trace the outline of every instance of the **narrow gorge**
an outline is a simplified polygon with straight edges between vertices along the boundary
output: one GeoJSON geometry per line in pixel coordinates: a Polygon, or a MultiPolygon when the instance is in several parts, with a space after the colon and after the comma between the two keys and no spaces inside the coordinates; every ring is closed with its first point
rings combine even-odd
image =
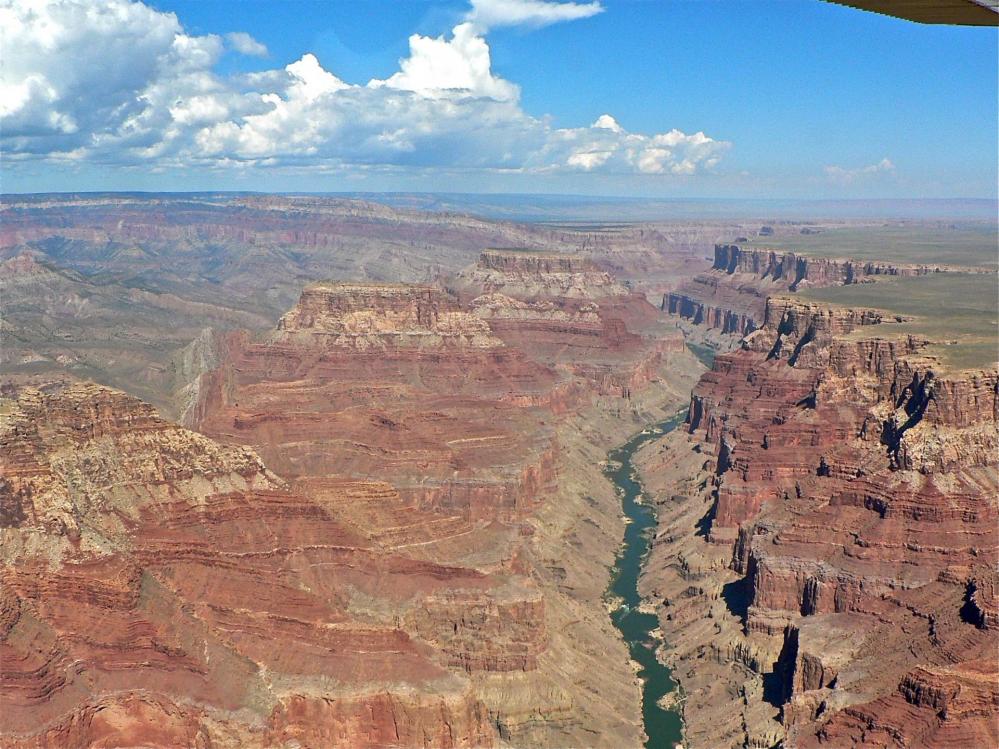
{"type": "MultiPolygon", "coordinates": [[[[686,738],[693,746],[989,746],[998,743],[999,674],[995,620],[999,478],[996,469],[999,386],[994,347],[979,348],[977,323],[961,323],[951,293],[939,301],[941,316],[954,315],[947,342],[932,338],[935,322],[899,312],[910,289],[925,295],[978,277],[950,269],[880,263],[812,262],[718,246],[714,267],[685,289],[706,305],[718,298],[714,289],[729,288],[727,315],[751,310],[755,324],[730,353],[719,353],[692,393],[684,427],[646,446],[637,457],[641,478],[656,499],[660,523],[640,588],[655,603],[669,648],[667,661],[684,690],[686,738]],[[878,308],[813,301],[806,280],[826,298],[864,293],[878,308]],[[904,277],[902,281],[862,286],[866,274],[904,277]],[[924,285],[905,282],[905,276],[928,278],[924,285]]],[[[692,320],[698,325],[715,325],[713,316],[692,320]]]]}
{"type": "Polygon", "coordinates": [[[677,686],[671,677],[670,669],[660,661],[659,647],[668,648],[668,643],[663,643],[658,618],[654,610],[649,611],[639,591],[639,578],[651,547],[657,520],[654,509],[650,506],[633,461],[636,452],[648,443],[679,427],[685,418],[680,414],[653,426],[648,427],[609,453],[604,473],[614,485],[621,500],[627,523],[622,547],[618,554],[611,574],[610,601],[613,608],[611,617],[626,643],[642,684],[642,712],[647,749],[673,749],[682,745],[682,721],[678,708],[677,686]]]}
{"type": "Polygon", "coordinates": [[[0,242],[5,348],[0,386],[0,745],[13,748],[191,745],[200,749],[479,749],[480,747],[984,747],[999,742],[995,311],[979,300],[993,279],[976,267],[811,255],[704,238],[735,236],[745,226],[707,223],[680,250],[663,238],[689,229],[639,227],[588,230],[522,227],[446,215],[437,221],[363,203],[320,198],[194,198],[172,225],[139,198],[120,207],[130,223],[124,230],[104,204],[58,205],[46,221],[44,201],[16,215],[0,242]],[[214,264],[232,265],[225,284],[204,279],[214,264]],[[447,263],[421,275],[438,241],[447,263]],[[331,246],[369,247],[362,255],[328,253],[331,246]],[[239,246],[216,248],[238,228],[239,246]]]}

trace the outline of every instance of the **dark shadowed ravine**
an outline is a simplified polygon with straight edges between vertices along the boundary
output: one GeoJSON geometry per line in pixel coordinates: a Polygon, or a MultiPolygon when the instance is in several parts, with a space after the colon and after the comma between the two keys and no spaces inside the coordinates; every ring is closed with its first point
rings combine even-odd
{"type": "Polygon", "coordinates": [[[645,745],[648,749],[673,749],[682,741],[682,722],[678,710],[660,707],[660,699],[677,688],[669,669],[656,658],[657,639],[653,633],[659,628],[658,615],[639,610],[642,602],[638,590],[638,579],[656,528],[656,513],[643,497],[643,492],[632,459],[638,448],[677,427],[685,417],[681,413],[634,436],[628,442],[609,453],[605,474],[614,484],[622,498],[623,510],[629,521],[626,526],[624,541],[613,570],[609,596],[616,606],[611,615],[613,623],[620,631],[629,648],[631,658],[641,666],[638,674],[643,683],[643,722],[648,739],[645,745]]]}

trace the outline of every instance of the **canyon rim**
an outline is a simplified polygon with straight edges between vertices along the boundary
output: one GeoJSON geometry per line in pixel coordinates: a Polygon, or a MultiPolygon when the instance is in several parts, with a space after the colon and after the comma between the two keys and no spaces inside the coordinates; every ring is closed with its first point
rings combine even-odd
{"type": "Polygon", "coordinates": [[[0,0],[0,749],[957,749],[999,746],[999,233],[997,189],[999,11],[982,1],[637,3],[624,0],[396,0],[192,3],[185,0],[0,0]]]}

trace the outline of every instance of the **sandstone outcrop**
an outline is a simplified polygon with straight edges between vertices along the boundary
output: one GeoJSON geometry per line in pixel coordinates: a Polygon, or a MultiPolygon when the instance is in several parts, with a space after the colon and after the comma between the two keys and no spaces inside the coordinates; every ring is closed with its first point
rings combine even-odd
{"type": "Polygon", "coordinates": [[[634,678],[624,652],[610,669],[594,668],[614,636],[604,610],[602,582],[620,524],[617,500],[599,477],[599,459],[582,460],[606,439],[584,419],[605,418],[610,409],[642,407],[649,392],[671,403],[676,396],[668,386],[655,392],[646,385],[658,381],[670,355],[687,361],[679,335],[663,342],[645,334],[662,321],[653,305],[613,283],[609,288],[618,296],[580,299],[564,296],[563,274],[604,274],[591,268],[532,255],[528,267],[515,266],[503,292],[458,293],[433,286],[373,283],[320,283],[307,286],[298,302],[266,337],[232,334],[224,340],[218,366],[200,377],[190,424],[223,443],[251,446],[298,493],[333,509],[380,552],[447,564],[478,585],[448,585],[408,607],[355,596],[364,611],[393,612],[412,641],[431,646],[436,664],[472,684],[472,692],[486,707],[501,738],[512,742],[569,745],[585,742],[595,728],[625,745],[639,740],[634,678]],[[594,555],[593,548],[607,549],[606,559],[594,555]]]}
{"type": "Polygon", "coordinates": [[[453,213],[401,210],[361,200],[323,197],[209,194],[0,195],[0,292],[3,307],[1,365],[5,378],[30,386],[60,380],[95,381],[130,393],[156,406],[168,418],[184,419],[197,398],[197,378],[219,351],[218,338],[234,329],[264,334],[298,301],[304,282],[327,278],[385,282],[435,283],[467,266],[486,247],[530,246],[547,256],[573,247],[593,258],[561,275],[582,295],[594,282],[619,291],[622,284],[607,275],[609,269],[649,293],[671,283],[675,270],[700,261],[705,245],[727,231],[687,222],[667,226],[557,227],[494,221],[453,213]]]}
{"type": "Polygon", "coordinates": [[[594,264],[590,259],[582,255],[496,249],[483,251],[477,264],[462,271],[447,285],[467,303],[473,314],[487,322],[498,339],[557,370],[583,380],[602,394],[626,394],[653,381],[669,354],[683,350],[683,335],[665,321],[641,294],[632,292],[594,264]]]}
{"type": "Polygon", "coordinates": [[[4,712],[3,743],[8,746],[101,745],[269,746],[292,740],[309,747],[334,741],[350,746],[491,746],[498,740],[493,723],[467,681],[448,671],[433,644],[399,625],[422,601],[504,586],[488,573],[416,560],[377,548],[332,505],[294,492],[246,448],[225,446],[161,420],[152,409],[131,397],[92,384],[41,391],[28,389],[6,394],[0,418],[3,579],[0,598],[0,702],[4,712]],[[376,597],[389,609],[379,615],[360,602],[376,597]]]}
{"type": "Polygon", "coordinates": [[[681,676],[697,654],[697,641],[679,630],[711,611],[714,638],[733,642],[710,673],[746,697],[739,725],[716,719],[709,698],[718,687],[687,673],[690,734],[717,744],[764,744],[783,733],[790,745],[988,746],[999,740],[993,706],[999,698],[999,669],[994,628],[996,555],[999,550],[999,478],[996,474],[999,374],[994,370],[948,370],[926,353],[926,341],[891,332],[898,319],[876,310],[838,308],[776,296],[767,299],[759,329],[744,337],[741,350],[719,356],[692,392],[686,435],[675,435],[645,457],[646,479],[677,500],[662,500],[663,526],[645,584],[650,592],[667,600],[660,613],[668,640],[677,632],[674,662],[681,676]],[[684,480],[670,467],[681,460],[691,464],[684,480]]]}
{"type": "Polygon", "coordinates": [[[295,308],[280,319],[277,329],[286,336],[296,333],[328,337],[324,345],[362,349],[379,348],[435,347],[445,345],[487,348],[498,346],[501,342],[490,334],[489,326],[476,317],[461,309],[456,302],[439,289],[429,286],[378,283],[326,283],[307,286],[295,308]]]}
{"type": "Polygon", "coordinates": [[[949,266],[941,265],[896,264],[892,263],[815,257],[792,252],[757,248],[747,248],[732,244],[716,244],[712,269],[729,274],[745,273],[762,278],[785,282],[792,291],[803,285],[824,286],[856,283],[875,276],[917,276],[947,270],[949,266]]]}
{"type": "Polygon", "coordinates": [[[492,496],[495,518],[509,518],[513,508],[531,506],[553,479],[550,467],[551,433],[532,410],[520,407],[521,398],[539,397],[561,383],[559,375],[504,344],[481,318],[460,309],[457,300],[440,290],[417,285],[351,284],[311,284],[266,340],[257,344],[244,334],[231,336],[220,367],[204,377],[196,424],[199,429],[222,439],[254,446],[278,473],[291,479],[332,475],[375,476],[393,483],[408,497],[426,507],[484,515],[486,498],[492,496]],[[469,502],[460,508],[461,496],[469,502]]]}
{"type": "Polygon", "coordinates": [[[734,244],[716,244],[711,268],[663,296],[661,308],[670,314],[724,333],[747,335],[764,324],[767,297],[804,288],[843,285],[868,282],[879,278],[919,276],[951,270],[950,266],[905,264],[813,257],[792,252],[746,247],[734,244]]]}
{"type": "Polygon", "coordinates": [[[591,299],[628,294],[627,290],[609,274],[598,269],[590,258],[580,254],[544,252],[526,249],[489,249],[482,252],[476,265],[463,271],[455,281],[457,288],[470,287],[482,293],[501,293],[523,299],[544,298],[591,299]]]}

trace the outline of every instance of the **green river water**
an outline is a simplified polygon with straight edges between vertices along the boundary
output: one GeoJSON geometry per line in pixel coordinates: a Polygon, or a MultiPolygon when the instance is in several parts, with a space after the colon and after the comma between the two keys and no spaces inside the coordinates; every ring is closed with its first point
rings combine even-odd
{"type": "Polygon", "coordinates": [[[615,563],[609,593],[610,597],[621,604],[611,615],[613,623],[620,631],[629,648],[631,658],[640,665],[639,677],[643,680],[643,717],[648,749],[672,749],[682,741],[682,722],[678,710],[665,710],[657,704],[662,697],[677,688],[669,669],[658,661],[655,650],[658,643],[651,633],[659,627],[658,616],[637,610],[642,602],[638,590],[638,579],[656,527],[656,514],[652,506],[642,499],[643,490],[632,462],[635,452],[646,443],[677,427],[684,419],[683,413],[645,430],[609,453],[605,474],[617,488],[622,499],[624,514],[632,521],[626,525],[624,542],[615,563]]]}

